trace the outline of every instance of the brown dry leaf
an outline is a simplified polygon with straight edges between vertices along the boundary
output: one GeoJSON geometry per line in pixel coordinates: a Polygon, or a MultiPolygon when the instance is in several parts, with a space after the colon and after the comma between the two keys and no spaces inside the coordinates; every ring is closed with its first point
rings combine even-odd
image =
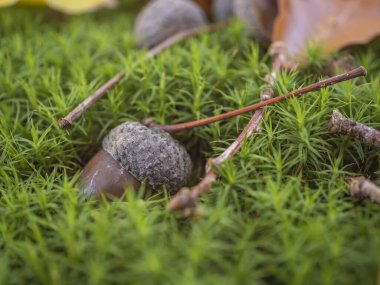
{"type": "Polygon", "coordinates": [[[380,0],[278,0],[279,8],[279,15],[276,20],[272,38],[272,42],[283,42],[291,56],[296,56],[296,60],[302,63],[307,45],[311,43],[315,44],[321,48],[323,54],[326,54],[349,45],[358,44],[365,44],[376,36],[380,34],[380,0]]]}

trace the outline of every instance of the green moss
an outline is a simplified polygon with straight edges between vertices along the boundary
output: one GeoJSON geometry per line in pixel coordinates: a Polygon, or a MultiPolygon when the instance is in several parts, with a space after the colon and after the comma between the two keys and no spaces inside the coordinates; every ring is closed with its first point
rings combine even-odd
{"type": "MultiPolygon", "coordinates": [[[[237,22],[224,31],[199,37],[177,45],[151,61],[143,62],[143,52],[136,49],[132,34],[135,11],[125,4],[122,9],[74,17],[63,17],[46,10],[13,8],[0,11],[0,189],[0,284],[232,284],[375,284],[380,254],[379,205],[355,202],[347,195],[345,175],[366,174],[379,181],[380,151],[345,137],[331,136],[327,131],[327,122],[334,107],[361,122],[380,128],[380,76],[379,43],[375,42],[354,52],[354,57],[370,71],[366,78],[348,82],[267,108],[263,131],[245,144],[239,154],[228,161],[211,193],[203,198],[204,216],[194,222],[179,219],[164,210],[169,197],[161,196],[142,200],[139,194],[129,193],[124,199],[98,205],[78,199],[75,181],[82,166],[100,146],[101,138],[113,127],[127,119],[140,120],[150,116],[160,123],[182,122],[234,109],[258,101],[264,75],[270,68],[270,60],[265,48],[245,37],[237,22]],[[59,130],[56,119],[63,116],[120,69],[127,69],[127,78],[87,112],[69,132],[59,130]]],[[[176,135],[191,150],[199,147],[207,158],[218,154],[232,141],[249,120],[248,115],[176,135]]],[[[310,68],[288,75],[283,74],[277,89],[278,94],[323,78],[326,59],[318,57],[313,50],[310,68]]],[[[202,172],[199,165],[195,173],[202,172]]]]}

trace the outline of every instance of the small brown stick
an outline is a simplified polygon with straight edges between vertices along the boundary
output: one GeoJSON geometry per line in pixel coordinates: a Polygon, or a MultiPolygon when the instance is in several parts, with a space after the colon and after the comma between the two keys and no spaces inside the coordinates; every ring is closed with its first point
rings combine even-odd
{"type": "MultiPolygon", "coordinates": [[[[191,188],[183,188],[169,203],[167,207],[169,211],[181,212],[182,216],[188,216],[195,215],[198,211],[199,207],[197,206],[200,196],[201,196],[210,192],[212,188],[212,184],[218,177],[218,175],[212,166],[220,166],[230,157],[236,154],[240,149],[245,139],[249,139],[254,133],[260,131],[265,112],[264,109],[257,109],[243,130],[235,140],[223,153],[216,157],[209,160],[208,164],[206,166],[206,173],[202,180],[198,184],[191,188]]],[[[263,89],[260,95],[261,101],[266,101],[273,97],[274,93],[273,88],[277,79],[277,74],[285,62],[282,50],[273,54],[273,70],[265,76],[265,80],[270,85],[263,89]]]]}
{"type": "Polygon", "coordinates": [[[252,135],[255,130],[259,130],[262,122],[262,117],[264,110],[261,109],[256,111],[252,118],[238,138],[220,155],[214,158],[210,159],[206,167],[206,173],[202,180],[198,184],[191,188],[182,188],[170,201],[167,207],[168,210],[174,212],[180,212],[184,216],[188,216],[192,215],[198,204],[199,197],[210,192],[211,191],[212,183],[217,179],[218,175],[213,168],[213,166],[219,166],[226,161],[226,159],[233,156],[241,147],[244,139],[252,135]]]}
{"type": "MultiPolygon", "coordinates": [[[[204,177],[198,184],[191,188],[186,187],[182,189],[172,198],[167,207],[169,211],[181,213],[184,216],[189,216],[196,213],[198,201],[201,196],[210,192],[211,191],[212,183],[217,179],[218,175],[213,168],[213,166],[220,166],[230,157],[231,157],[239,151],[245,139],[251,137],[256,132],[260,130],[263,119],[264,111],[263,109],[258,109],[254,114],[249,122],[235,141],[220,155],[214,158],[210,159],[206,168],[206,173],[204,177]]],[[[284,65],[287,62],[281,57],[282,53],[281,52],[277,54],[274,54],[274,64],[273,71],[266,76],[266,80],[272,88],[268,87],[263,90],[260,95],[262,102],[269,100],[273,95],[273,89],[276,79],[276,74],[284,65]]],[[[361,73],[365,76],[365,71],[362,67],[358,69],[362,69],[361,73]]],[[[321,87],[333,84],[333,83],[326,84],[321,87]]],[[[327,81],[320,81],[319,83],[327,81]]]]}
{"type": "Polygon", "coordinates": [[[170,133],[174,133],[185,130],[205,125],[230,118],[239,115],[249,112],[257,110],[266,106],[273,105],[290,98],[295,97],[314,91],[318,90],[324,87],[355,78],[361,76],[366,76],[366,71],[363,67],[359,67],[354,69],[349,72],[326,79],[310,85],[288,93],[284,95],[273,98],[248,106],[229,112],[198,120],[184,123],[169,125],[165,125],[161,127],[165,131],[170,133]]]}
{"type": "Polygon", "coordinates": [[[351,119],[344,117],[338,110],[334,110],[328,125],[330,132],[349,136],[359,140],[366,144],[375,146],[380,148],[380,131],[357,122],[351,119]]]}
{"type": "Polygon", "coordinates": [[[125,72],[120,72],[94,92],[95,93],[86,99],[81,103],[65,117],[58,120],[59,127],[64,130],[72,127],[73,122],[77,119],[92,105],[106,94],[111,88],[122,80],[126,76],[125,72]]]}
{"type": "Polygon", "coordinates": [[[226,22],[220,22],[204,26],[192,28],[182,31],[179,32],[168,38],[149,50],[144,58],[149,59],[154,57],[158,54],[169,48],[175,44],[186,39],[190,38],[203,33],[207,33],[214,32],[226,27],[228,25],[228,21],[224,21],[226,22]]]}
{"type": "MultiPolygon", "coordinates": [[[[120,72],[95,91],[95,92],[81,103],[65,117],[58,120],[59,127],[62,129],[67,129],[71,128],[73,123],[89,108],[96,102],[100,99],[107,94],[108,91],[116,85],[126,76],[126,72],[120,72]]],[[[228,22],[220,22],[218,23],[200,27],[193,28],[179,32],[168,38],[159,44],[148,51],[144,58],[145,60],[154,58],[157,55],[177,43],[188,38],[193,37],[202,33],[213,32],[221,29],[227,26],[228,22]]]]}
{"type": "Polygon", "coordinates": [[[350,185],[350,192],[351,196],[359,199],[363,199],[368,198],[372,201],[376,203],[380,203],[380,187],[376,185],[371,181],[362,176],[358,177],[351,177],[347,178],[347,180],[350,185]]]}

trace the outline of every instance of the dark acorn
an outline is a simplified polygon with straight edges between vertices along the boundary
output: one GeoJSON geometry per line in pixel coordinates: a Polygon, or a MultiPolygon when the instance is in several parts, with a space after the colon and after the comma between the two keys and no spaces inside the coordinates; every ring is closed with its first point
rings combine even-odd
{"type": "Polygon", "coordinates": [[[140,188],[140,183],[144,181],[156,192],[162,191],[164,186],[170,192],[175,192],[185,186],[191,172],[192,166],[192,162],[185,148],[181,145],[168,134],[156,127],[151,128],[136,122],[128,121],[111,130],[102,143],[103,149],[94,156],[84,168],[78,182],[85,197],[102,195],[120,197],[128,187],[135,189],[140,188]]]}

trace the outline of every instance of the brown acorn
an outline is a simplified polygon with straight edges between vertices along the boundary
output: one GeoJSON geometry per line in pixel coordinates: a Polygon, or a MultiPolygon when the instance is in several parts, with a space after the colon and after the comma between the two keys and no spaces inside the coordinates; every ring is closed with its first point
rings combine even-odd
{"type": "Polygon", "coordinates": [[[94,156],[84,168],[78,180],[82,193],[87,197],[91,196],[108,195],[119,197],[123,195],[128,186],[138,190],[140,183],[144,181],[151,187],[153,191],[160,192],[165,187],[170,192],[175,192],[185,186],[191,172],[192,164],[190,157],[185,148],[176,141],[167,133],[156,127],[148,127],[137,122],[128,121],[112,129],[109,133],[103,140],[102,147],[103,149],[94,156]]]}
{"type": "Polygon", "coordinates": [[[274,22],[278,12],[277,0],[233,0],[233,9],[234,15],[244,23],[246,31],[248,35],[258,40],[270,40],[271,38],[274,22]]]}
{"type": "Polygon", "coordinates": [[[153,0],[141,11],[137,19],[135,27],[135,36],[140,47],[151,47],[156,45],[171,36],[180,31],[204,25],[207,23],[207,18],[203,10],[195,3],[189,0],[153,0]]]}

